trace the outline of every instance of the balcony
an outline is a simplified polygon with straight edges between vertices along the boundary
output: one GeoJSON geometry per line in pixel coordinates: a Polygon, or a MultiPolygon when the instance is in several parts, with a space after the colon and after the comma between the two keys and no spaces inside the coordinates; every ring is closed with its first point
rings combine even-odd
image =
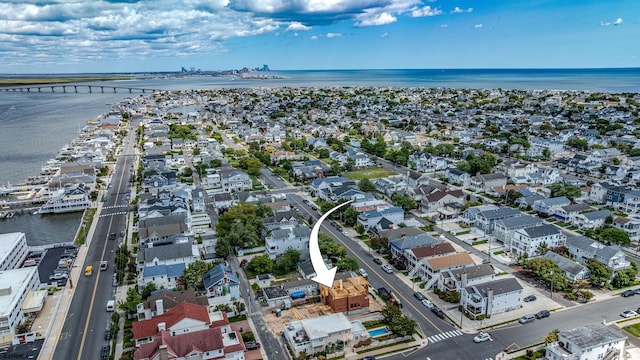
{"type": "Polygon", "coordinates": [[[579,360],[579,356],[576,354],[574,354],[569,351],[562,346],[560,342],[553,342],[555,343],[551,343],[546,346],[546,350],[551,353],[557,358],[559,358],[565,360],[579,360]]]}

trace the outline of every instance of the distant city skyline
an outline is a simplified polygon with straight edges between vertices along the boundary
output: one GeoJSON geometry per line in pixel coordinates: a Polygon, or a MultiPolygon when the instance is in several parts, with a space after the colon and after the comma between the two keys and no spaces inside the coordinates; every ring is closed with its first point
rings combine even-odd
{"type": "Polygon", "coordinates": [[[492,1],[406,0],[214,0],[143,1],[129,0],[83,1],[64,0],[11,2],[0,0],[0,51],[3,61],[0,73],[72,73],[180,71],[182,67],[215,70],[261,67],[265,63],[273,70],[448,68],[591,68],[640,67],[640,4],[637,0],[607,1],[498,0],[492,1]]]}

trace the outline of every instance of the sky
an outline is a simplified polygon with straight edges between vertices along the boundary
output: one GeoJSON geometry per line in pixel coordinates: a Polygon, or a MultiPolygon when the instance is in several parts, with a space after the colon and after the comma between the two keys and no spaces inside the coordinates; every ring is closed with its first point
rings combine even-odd
{"type": "Polygon", "coordinates": [[[585,68],[640,67],[640,0],[483,0],[479,1],[417,0],[111,0],[36,0],[14,1],[0,0],[0,73],[93,73],[179,71],[182,67],[206,70],[222,70],[259,67],[267,63],[272,70],[366,69],[533,68],[585,68]]]}

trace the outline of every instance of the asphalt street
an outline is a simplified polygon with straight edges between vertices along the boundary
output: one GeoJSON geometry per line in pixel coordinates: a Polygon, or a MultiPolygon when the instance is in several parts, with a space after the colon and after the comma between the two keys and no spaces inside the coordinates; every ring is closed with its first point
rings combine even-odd
{"type": "Polygon", "coordinates": [[[108,190],[102,213],[93,220],[97,221],[93,238],[88,239],[89,248],[84,264],[75,264],[83,269],[88,265],[93,266],[94,271],[93,275],[88,277],[82,276],[76,284],[72,301],[61,333],[55,349],[54,359],[66,359],[71,353],[78,360],[93,360],[99,358],[101,347],[105,343],[104,332],[110,320],[111,313],[106,311],[106,304],[109,299],[115,299],[115,289],[112,285],[112,281],[114,270],[113,264],[119,240],[109,240],[109,233],[115,233],[118,239],[120,231],[125,229],[129,201],[125,198],[130,188],[129,179],[134,159],[133,150],[135,131],[130,131],[126,140],[123,155],[119,156],[111,178],[111,188],[108,190]],[[108,261],[110,265],[106,271],[99,271],[99,263],[104,260],[108,261]]]}

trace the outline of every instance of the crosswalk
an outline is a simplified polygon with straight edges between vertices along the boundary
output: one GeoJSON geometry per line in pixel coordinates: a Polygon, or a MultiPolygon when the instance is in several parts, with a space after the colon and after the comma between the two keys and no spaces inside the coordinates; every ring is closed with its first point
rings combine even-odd
{"type": "Polygon", "coordinates": [[[129,207],[129,205],[125,205],[127,204],[123,205],[115,205],[107,206],[103,206],[102,209],[107,209],[124,208],[129,207]]]}
{"type": "Polygon", "coordinates": [[[461,331],[457,330],[452,330],[450,331],[449,331],[434,335],[427,337],[428,341],[431,342],[436,342],[444,340],[450,338],[459,336],[464,334],[461,331]]]}
{"type": "Polygon", "coordinates": [[[129,213],[127,212],[114,212],[112,213],[102,214],[100,215],[101,219],[103,217],[113,216],[122,215],[126,215],[129,213]]]}

